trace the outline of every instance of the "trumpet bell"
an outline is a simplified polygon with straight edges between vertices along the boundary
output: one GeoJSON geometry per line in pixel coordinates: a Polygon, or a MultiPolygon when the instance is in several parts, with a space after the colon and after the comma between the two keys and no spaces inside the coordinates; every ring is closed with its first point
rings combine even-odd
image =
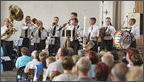
{"type": "Polygon", "coordinates": [[[38,20],[35,18],[32,19],[32,24],[36,24],[38,20]]]}

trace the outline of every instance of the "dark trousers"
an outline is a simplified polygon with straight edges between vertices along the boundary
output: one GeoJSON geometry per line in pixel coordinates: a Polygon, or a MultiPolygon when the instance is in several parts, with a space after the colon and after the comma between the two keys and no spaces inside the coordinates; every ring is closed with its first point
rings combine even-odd
{"type": "Polygon", "coordinates": [[[40,51],[41,51],[43,48],[44,50],[46,45],[45,40],[41,40],[40,43],[34,43],[34,49],[40,51]]]}
{"type": "Polygon", "coordinates": [[[74,41],[70,41],[70,47],[73,48],[74,52],[74,54],[78,54],[78,50],[80,49],[80,45],[78,40],[72,40],[74,41]]]}
{"type": "Polygon", "coordinates": [[[11,57],[14,52],[13,51],[13,41],[2,41],[2,45],[4,53],[4,56],[10,56],[11,57]]]}
{"type": "Polygon", "coordinates": [[[28,38],[24,38],[23,40],[22,47],[26,47],[29,48],[30,43],[30,39],[28,38]]]}
{"type": "Polygon", "coordinates": [[[49,50],[48,48],[50,55],[53,55],[54,56],[57,52],[60,47],[60,37],[56,37],[55,40],[55,44],[53,45],[50,44],[49,46],[49,50]]]}
{"type": "Polygon", "coordinates": [[[104,48],[108,50],[109,51],[111,51],[113,48],[113,39],[111,40],[104,40],[103,42],[104,48]]]}
{"type": "Polygon", "coordinates": [[[94,47],[89,50],[93,51],[98,52],[98,46],[97,41],[93,41],[95,45],[93,46],[94,47]]]}
{"type": "Polygon", "coordinates": [[[131,46],[129,47],[136,48],[136,41],[132,41],[131,46]]]}

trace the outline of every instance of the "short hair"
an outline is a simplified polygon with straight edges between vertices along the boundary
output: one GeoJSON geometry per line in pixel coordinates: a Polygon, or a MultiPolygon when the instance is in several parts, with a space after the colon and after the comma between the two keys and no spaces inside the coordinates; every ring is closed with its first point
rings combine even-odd
{"type": "Polygon", "coordinates": [[[40,52],[39,55],[39,60],[42,61],[43,59],[43,58],[47,56],[47,53],[44,52],[40,52]]]}
{"type": "Polygon", "coordinates": [[[49,53],[48,49],[43,49],[42,52],[45,52],[49,57],[49,53]]]}
{"type": "Polygon", "coordinates": [[[80,57],[77,55],[73,55],[72,57],[74,65],[76,65],[76,64],[78,61],[80,57]]]}
{"type": "Polygon", "coordinates": [[[96,18],[95,17],[91,17],[90,20],[93,20],[96,24],[96,18]]]}
{"type": "Polygon", "coordinates": [[[30,16],[26,16],[26,18],[29,17],[27,18],[32,18],[30,16]]]}
{"type": "Polygon", "coordinates": [[[97,64],[98,62],[98,54],[97,56],[96,52],[92,51],[89,51],[87,55],[90,60],[92,64],[97,64]]]}
{"type": "Polygon", "coordinates": [[[69,55],[69,52],[67,48],[61,48],[61,56],[65,56],[69,55]]]}
{"type": "Polygon", "coordinates": [[[31,54],[31,56],[37,59],[37,57],[36,57],[38,53],[35,49],[31,54]]]}
{"type": "Polygon", "coordinates": [[[74,52],[73,48],[69,47],[71,48],[67,48],[69,53],[68,55],[72,56],[73,54],[74,56],[74,52]]]}
{"type": "Polygon", "coordinates": [[[110,19],[111,21],[111,18],[110,17],[106,17],[106,19],[110,19]]]}
{"type": "Polygon", "coordinates": [[[86,57],[81,57],[77,63],[76,65],[79,71],[84,74],[87,74],[91,68],[91,61],[86,57]]]}
{"type": "Polygon", "coordinates": [[[64,56],[66,57],[62,58],[62,65],[65,71],[66,70],[72,70],[72,69],[74,65],[73,61],[71,56],[64,56]]]}
{"type": "Polygon", "coordinates": [[[128,73],[128,68],[125,64],[121,63],[119,63],[115,65],[112,69],[111,74],[116,78],[121,81],[125,81],[127,79],[125,78],[127,71],[128,73]]]}
{"type": "Polygon", "coordinates": [[[109,66],[102,62],[98,62],[100,63],[96,64],[94,71],[95,73],[95,79],[98,81],[106,81],[108,78],[108,76],[110,72],[109,66]]]}
{"type": "Polygon", "coordinates": [[[71,19],[73,20],[77,23],[78,23],[78,19],[77,18],[73,18],[75,19],[71,19]]]}
{"type": "Polygon", "coordinates": [[[57,16],[53,17],[56,18],[59,20],[59,17],[57,16]]]}
{"type": "Polygon", "coordinates": [[[109,66],[111,70],[112,66],[113,68],[114,62],[114,58],[112,54],[108,52],[107,53],[106,52],[104,56],[102,56],[102,60],[101,58],[102,62],[103,62],[109,66]]]}
{"type": "Polygon", "coordinates": [[[60,72],[56,71],[51,71],[49,77],[50,81],[51,81],[57,76],[61,74],[60,72]]]}
{"type": "Polygon", "coordinates": [[[47,60],[45,61],[49,60],[49,63],[55,62],[56,61],[54,57],[51,56],[45,59],[47,60]]]}
{"type": "Polygon", "coordinates": [[[129,50],[128,48],[126,52],[127,54],[131,61],[131,56],[137,54],[139,54],[139,51],[137,49],[133,48],[129,48],[129,50]]]}
{"type": "Polygon", "coordinates": [[[130,71],[126,74],[126,80],[129,81],[143,81],[143,66],[136,66],[132,67],[130,71]]]}
{"type": "Polygon", "coordinates": [[[80,50],[78,50],[78,55],[81,56],[85,56],[87,53],[87,51],[82,49],[80,50]]]}
{"type": "Polygon", "coordinates": [[[134,25],[136,23],[136,19],[134,18],[129,19],[132,21],[133,21],[134,25]]]}
{"type": "Polygon", "coordinates": [[[26,47],[22,47],[21,50],[21,52],[25,55],[29,55],[29,49],[26,47]]]}
{"type": "Polygon", "coordinates": [[[77,13],[76,12],[72,12],[71,15],[73,15],[77,17],[77,13]]]}
{"type": "Polygon", "coordinates": [[[131,56],[131,61],[132,61],[134,65],[138,65],[139,66],[143,64],[143,60],[141,55],[139,54],[135,54],[131,56]]]}

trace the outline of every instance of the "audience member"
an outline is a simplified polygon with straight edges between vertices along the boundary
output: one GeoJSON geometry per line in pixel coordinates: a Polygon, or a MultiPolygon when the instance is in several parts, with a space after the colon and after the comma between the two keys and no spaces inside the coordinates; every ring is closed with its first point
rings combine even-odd
{"type": "Polygon", "coordinates": [[[67,56],[62,59],[62,64],[64,71],[64,73],[59,75],[55,77],[54,77],[53,81],[68,81],[75,80],[77,77],[78,76],[72,73],[72,69],[74,64],[72,58],[73,57],[67,56]]]}
{"type": "Polygon", "coordinates": [[[86,57],[81,57],[77,63],[76,66],[77,66],[77,70],[79,77],[73,81],[94,81],[89,77],[88,73],[91,68],[91,61],[86,57]]]}
{"type": "Polygon", "coordinates": [[[16,65],[15,63],[16,68],[18,68],[26,66],[28,62],[32,61],[32,58],[28,56],[29,54],[29,49],[27,47],[23,47],[22,46],[21,51],[22,56],[18,57],[16,61],[16,65]]]}
{"type": "Polygon", "coordinates": [[[28,63],[25,68],[24,71],[26,73],[30,72],[29,71],[29,69],[34,69],[37,64],[38,66],[39,62],[37,58],[36,59],[37,54],[39,54],[36,50],[31,53],[31,57],[33,60],[29,62],[28,63]]]}
{"type": "Polygon", "coordinates": [[[126,81],[126,78],[125,77],[128,71],[128,69],[126,65],[122,63],[119,63],[115,65],[112,69],[111,73],[111,77],[112,81],[126,81]]]}
{"type": "Polygon", "coordinates": [[[95,80],[98,81],[107,81],[108,79],[109,73],[110,71],[109,66],[102,62],[98,62],[100,63],[96,64],[94,72],[95,72],[95,80]]]}
{"type": "Polygon", "coordinates": [[[92,78],[96,77],[95,76],[94,70],[95,66],[98,62],[98,54],[97,56],[96,52],[92,51],[89,51],[87,55],[87,56],[91,62],[91,68],[89,72],[89,76],[92,78]]]}

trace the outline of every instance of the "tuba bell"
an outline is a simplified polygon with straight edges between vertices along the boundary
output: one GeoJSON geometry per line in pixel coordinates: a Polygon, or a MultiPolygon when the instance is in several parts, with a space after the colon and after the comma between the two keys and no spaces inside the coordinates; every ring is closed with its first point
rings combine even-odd
{"type": "Polygon", "coordinates": [[[10,5],[9,7],[9,11],[10,15],[9,16],[10,26],[11,28],[3,34],[1,35],[1,39],[6,39],[10,37],[11,35],[15,33],[15,29],[13,27],[13,22],[14,20],[19,21],[21,21],[22,20],[24,16],[22,10],[16,5],[10,5]]]}

